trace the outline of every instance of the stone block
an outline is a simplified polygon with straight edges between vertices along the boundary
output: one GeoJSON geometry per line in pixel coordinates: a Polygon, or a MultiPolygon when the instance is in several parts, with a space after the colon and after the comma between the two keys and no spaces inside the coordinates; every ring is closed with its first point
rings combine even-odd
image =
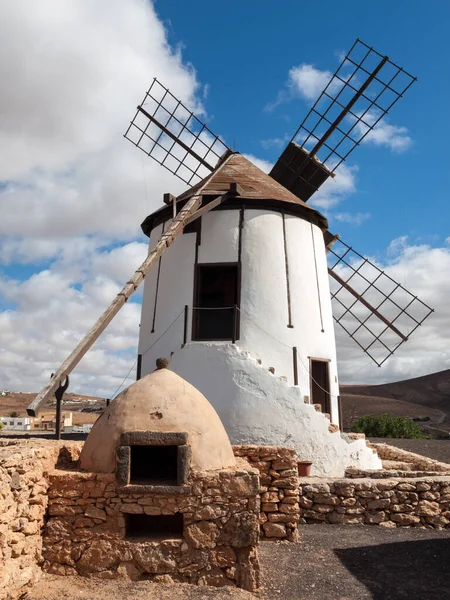
{"type": "Polygon", "coordinates": [[[420,523],[420,517],[416,516],[417,515],[409,514],[398,513],[396,514],[391,515],[391,520],[401,526],[408,526],[420,523]]]}
{"type": "Polygon", "coordinates": [[[416,511],[417,514],[423,516],[434,516],[439,515],[441,511],[440,506],[437,502],[434,502],[425,500],[421,500],[418,504],[416,511]]]}
{"type": "Polygon", "coordinates": [[[268,522],[263,525],[263,529],[266,537],[273,538],[282,538],[286,537],[287,533],[285,525],[280,523],[274,523],[268,522]]]}
{"type": "Polygon", "coordinates": [[[188,544],[195,548],[214,548],[219,537],[220,532],[216,524],[211,522],[203,521],[188,525],[185,529],[184,536],[188,544]]]}

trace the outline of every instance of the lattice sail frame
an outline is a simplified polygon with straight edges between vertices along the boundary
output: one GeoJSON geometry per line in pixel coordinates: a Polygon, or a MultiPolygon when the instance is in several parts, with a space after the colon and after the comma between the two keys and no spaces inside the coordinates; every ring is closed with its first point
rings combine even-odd
{"type": "Polygon", "coordinates": [[[305,151],[302,161],[298,159],[295,152],[285,152],[280,158],[284,168],[289,170],[292,178],[299,178],[311,185],[316,191],[326,177],[332,174],[354,149],[364,141],[376,140],[376,128],[379,122],[405,93],[414,82],[416,78],[365,43],[357,39],[300,125],[290,141],[286,150],[296,144],[305,151]]]}
{"type": "Polygon", "coordinates": [[[193,186],[212,172],[223,155],[231,149],[217,136],[162,84],[154,78],[124,136],[137,147],[188,185],[193,186]]]}
{"type": "Polygon", "coordinates": [[[369,260],[339,239],[327,253],[328,259],[333,310],[334,319],[373,361],[380,366],[398,349],[425,320],[434,310],[407,290],[369,260]]]}

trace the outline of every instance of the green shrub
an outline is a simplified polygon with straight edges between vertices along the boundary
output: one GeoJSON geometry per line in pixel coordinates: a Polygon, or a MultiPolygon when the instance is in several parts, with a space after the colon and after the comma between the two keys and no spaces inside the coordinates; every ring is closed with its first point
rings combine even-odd
{"type": "Polygon", "coordinates": [[[422,432],[418,424],[409,418],[403,417],[397,417],[387,414],[380,415],[365,415],[358,418],[352,423],[351,431],[357,433],[364,433],[367,437],[388,438],[426,439],[428,438],[422,432]]]}
{"type": "Polygon", "coordinates": [[[3,422],[0,421],[0,432],[2,430],[4,426],[3,422]]]}

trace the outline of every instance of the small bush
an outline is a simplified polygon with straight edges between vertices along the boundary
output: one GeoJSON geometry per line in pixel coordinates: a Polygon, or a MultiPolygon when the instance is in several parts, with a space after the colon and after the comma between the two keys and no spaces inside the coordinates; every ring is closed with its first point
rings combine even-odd
{"type": "Polygon", "coordinates": [[[423,434],[418,424],[409,418],[403,417],[397,417],[387,414],[380,415],[365,415],[358,418],[352,423],[351,431],[357,433],[364,433],[367,437],[388,438],[421,439],[427,439],[427,436],[423,434]]]}

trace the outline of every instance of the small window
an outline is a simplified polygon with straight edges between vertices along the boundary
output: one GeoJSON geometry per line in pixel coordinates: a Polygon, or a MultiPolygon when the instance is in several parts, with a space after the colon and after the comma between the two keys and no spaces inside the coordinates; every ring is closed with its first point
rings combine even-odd
{"type": "Polygon", "coordinates": [[[153,516],[142,514],[125,514],[125,526],[126,530],[125,535],[126,539],[137,540],[143,540],[160,541],[166,539],[179,539],[183,537],[183,513],[177,513],[174,515],[163,515],[153,516]]]}
{"type": "Polygon", "coordinates": [[[177,485],[178,481],[178,446],[169,446],[131,445],[130,468],[130,484],[146,485],[177,485]]]}
{"type": "Polygon", "coordinates": [[[197,265],[195,288],[195,308],[193,312],[193,340],[232,340],[238,338],[239,312],[233,308],[239,304],[239,272],[237,264],[223,263],[219,264],[207,264],[197,265]]]}

